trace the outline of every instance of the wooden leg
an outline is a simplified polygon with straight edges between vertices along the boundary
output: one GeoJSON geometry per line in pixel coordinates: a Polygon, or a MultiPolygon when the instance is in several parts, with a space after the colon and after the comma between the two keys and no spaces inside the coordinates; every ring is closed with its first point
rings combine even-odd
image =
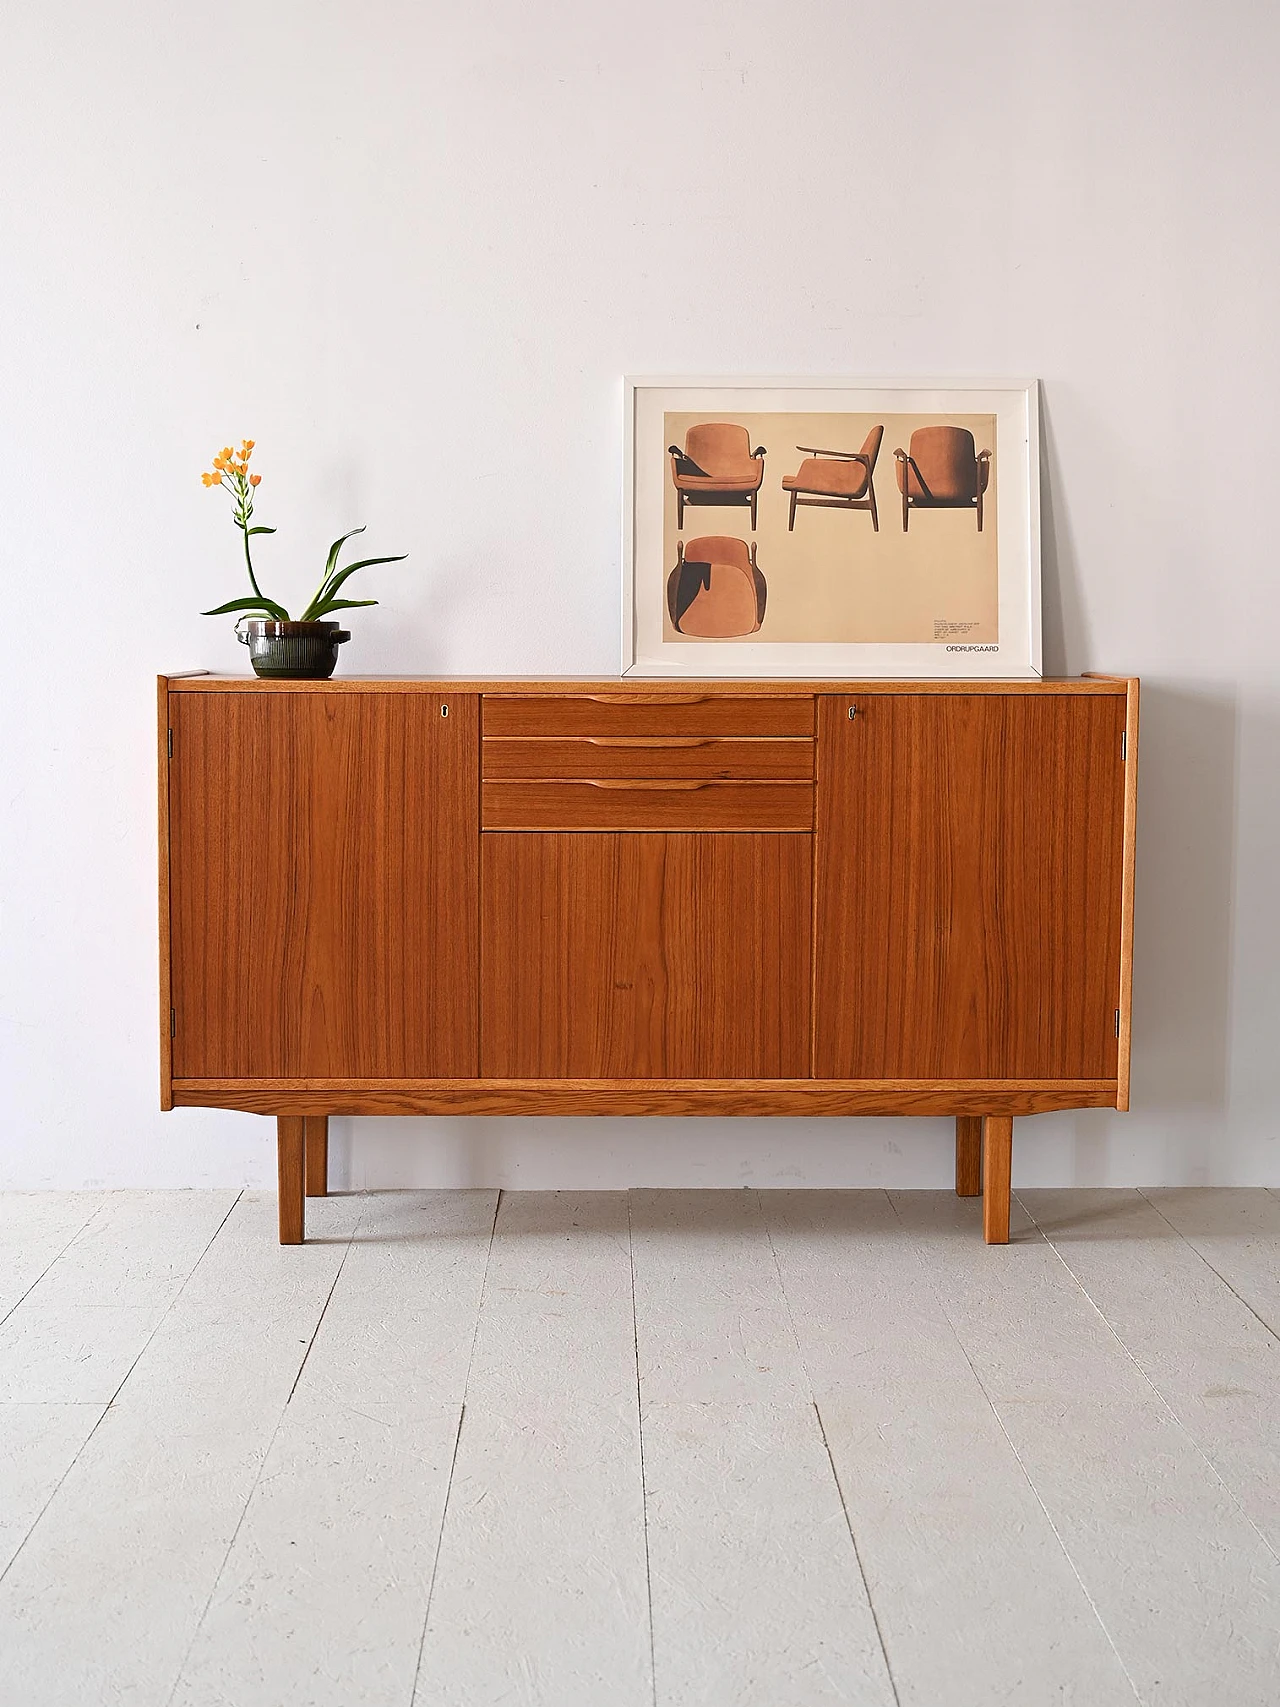
{"type": "Polygon", "coordinates": [[[753,492],[750,497],[751,530],[756,532],[757,520],[757,495],[753,492]]]}
{"type": "Polygon", "coordinates": [[[982,1185],[981,1159],[982,1145],[982,1119],[978,1116],[957,1116],[956,1121],[955,1146],[955,1190],[959,1197],[976,1197],[981,1195],[982,1185]]]}
{"type": "Polygon", "coordinates": [[[977,517],[977,530],[980,534],[983,530],[983,495],[980,489],[977,495],[976,509],[977,517]]]}
{"type": "Polygon", "coordinates": [[[305,1203],[304,1179],[305,1125],[303,1117],[279,1116],[277,1120],[279,1217],[279,1241],[281,1245],[304,1243],[305,1203]]]}
{"type": "Polygon", "coordinates": [[[1009,1242],[1010,1188],[1013,1118],[1006,1116],[984,1116],[982,1126],[983,1219],[985,1241],[989,1244],[1005,1244],[1009,1242]]]}
{"type": "Polygon", "coordinates": [[[328,1116],[309,1116],[304,1118],[305,1192],[306,1197],[322,1197],[328,1195],[328,1116]]]}
{"type": "Polygon", "coordinates": [[[794,525],[796,512],[797,498],[797,494],[792,492],[790,500],[788,531],[794,531],[794,525]]]}
{"type": "Polygon", "coordinates": [[[873,481],[869,481],[869,489],[870,509],[873,527],[873,531],[878,533],[878,515],[874,485],[873,481]]]}

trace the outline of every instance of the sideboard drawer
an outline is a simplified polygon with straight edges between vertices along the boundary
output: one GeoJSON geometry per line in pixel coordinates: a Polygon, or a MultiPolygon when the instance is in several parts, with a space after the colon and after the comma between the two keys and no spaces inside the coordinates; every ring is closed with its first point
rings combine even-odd
{"type": "Polygon", "coordinates": [[[597,831],[624,830],[699,831],[812,831],[814,790],[811,782],[765,782],[703,780],[653,781],[596,779],[577,781],[484,781],[481,792],[482,829],[510,831],[597,831]]]}
{"type": "Polygon", "coordinates": [[[812,695],[769,696],[674,694],[654,695],[618,693],[605,696],[578,695],[548,696],[484,695],[482,709],[484,736],[660,736],[813,737],[815,730],[815,701],[812,695]]]}
{"type": "Polygon", "coordinates": [[[487,780],[545,780],[618,778],[811,781],[814,773],[814,740],[803,738],[667,737],[623,736],[534,737],[486,737],[482,743],[482,776],[487,780]]]}

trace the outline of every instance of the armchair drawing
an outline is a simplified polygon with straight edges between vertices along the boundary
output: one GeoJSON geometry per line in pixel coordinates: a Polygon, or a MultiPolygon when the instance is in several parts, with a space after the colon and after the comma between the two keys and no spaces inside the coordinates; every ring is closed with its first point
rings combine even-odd
{"type": "Polygon", "coordinates": [[[668,608],[673,626],[682,635],[700,638],[736,638],[759,631],[764,617],[767,594],[766,580],[756,563],[756,544],[725,536],[708,536],[677,543],[677,562],[667,581],[668,608]]]}
{"type": "Polygon", "coordinates": [[[782,478],[782,487],[791,494],[788,530],[793,532],[797,507],[828,507],[847,510],[869,511],[874,532],[878,532],[878,520],[873,475],[884,432],[884,425],[876,425],[868,434],[859,452],[849,452],[798,445],[805,458],[796,474],[782,478]]]}
{"type": "Polygon", "coordinates": [[[908,530],[910,509],[941,508],[975,509],[979,533],[983,527],[983,499],[989,483],[991,451],[976,452],[972,432],[960,427],[939,425],[916,430],[911,436],[908,450],[894,449],[898,484],[901,495],[903,532],[908,530]]]}
{"type": "Polygon", "coordinates": [[[761,486],[766,452],[763,446],[752,449],[747,429],[734,423],[700,423],[688,429],[683,450],[675,445],[668,446],[678,505],[678,529],[683,529],[685,506],[749,507],[752,532],[756,528],[758,492],[761,486]]]}

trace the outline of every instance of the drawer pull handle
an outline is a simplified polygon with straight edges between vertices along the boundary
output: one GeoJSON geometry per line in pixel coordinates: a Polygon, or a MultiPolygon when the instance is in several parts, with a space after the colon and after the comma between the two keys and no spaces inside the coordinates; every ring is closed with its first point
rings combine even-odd
{"type": "Polygon", "coordinates": [[[651,780],[622,778],[624,779],[580,779],[589,786],[602,789],[633,791],[637,790],[686,791],[697,790],[716,785],[716,780],[689,780],[685,779],[651,780]]]}
{"type": "Polygon", "coordinates": [[[656,750],[675,748],[685,749],[712,746],[716,744],[715,738],[703,737],[608,737],[588,736],[581,738],[588,744],[605,748],[656,750]]]}
{"type": "Polygon", "coordinates": [[[580,696],[592,703],[605,704],[619,704],[654,706],[679,706],[700,705],[708,703],[709,696],[701,695],[667,695],[657,696],[640,693],[618,693],[607,695],[586,695],[580,696]]]}

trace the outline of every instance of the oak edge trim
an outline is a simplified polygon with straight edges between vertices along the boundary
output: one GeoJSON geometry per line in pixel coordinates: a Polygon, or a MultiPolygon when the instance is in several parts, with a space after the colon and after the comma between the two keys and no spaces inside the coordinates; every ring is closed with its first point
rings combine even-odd
{"type": "Polygon", "coordinates": [[[168,749],[170,677],[157,676],[158,921],[159,983],[160,987],[159,1044],[160,1105],[163,1112],[174,1108],[171,1021],[172,1003],[172,937],[171,910],[169,762],[168,749]]]}
{"type": "Polygon", "coordinates": [[[1051,1081],[853,1081],[772,1080],[764,1081],[562,1080],[213,1080],[188,1078],[173,1080],[175,1106],[220,1108],[265,1114],[581,1114],[728,1114],[732,1115],[987,1114],[1019,1115],[1087,1107],[1116,1107],[1117,1080],[1051,1081]]]}
{"type": "Polygon", "coordinates": [[[743,697],[806,697],[825,693],[838,694],[1070,694],[1124,696],[1128,678],[1097,675],[1065,678],[948,679],[864,678],[641,678],[608,679],[560,677],[531,678],[433,677],[339,677],[317,681],[296,681],[196,673],[168,678],[173,692],[349,693],[471,693],[494,696],[620,697],[661,699],[691,695],[743,697]]]}
{"type": "Polygon", "coordinates": [[[1133,928],[1136,860],[1136,827],[1140,678],[1118,676],[1102,672],[1082,672],[1081,680],[1113,684],[1124,689],[1126,700],[1125,742],[1126,762],[1124,785],[1122,846],[1121,935],[1119,978],[1119,1023],[1117,1057],[1117,1110],[1129,1111],[1132,1019],[1133,928]]]}
{"type": "Polygon", "coordinates": [[[1133,677],[1127,684],[1126,717],[1126,762],[1124,784],[1123,854],[1121,895],[1121,934],[1119,996],[1120,1020],[1117,1060],[1117,1110],[1128,1111],[1130,1104],[1130,1067],[1131,1061],[1133,961],[1139,730],[1139,680],[1133,677]]]}

